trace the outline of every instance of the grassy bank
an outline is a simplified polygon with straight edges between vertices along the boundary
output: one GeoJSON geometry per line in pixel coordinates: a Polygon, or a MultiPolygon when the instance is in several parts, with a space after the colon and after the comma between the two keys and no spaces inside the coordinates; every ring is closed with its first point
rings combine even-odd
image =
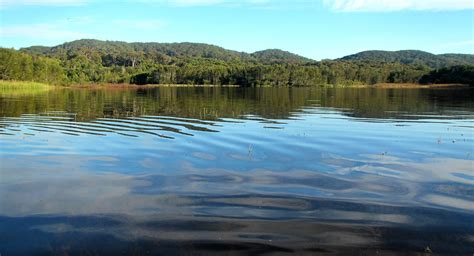
{"type": "Polygon", "coordinates": [[[30,89],[45,88],[49,88],[52,86],[47,84],[35,82],[25,81],[12,81],[0,80],[0,88],[3,89],[30,89]]]}
{"type": "MultiPolygon", "coordinates": [[[[333,84],[317,85],[312,87],[338,88],[434,88],[457,87],[465,87],[469,85],[461,84],[433,84],[403,83],[380,83],[372,85],[356,84],[345,84],[331,85],[333,84]]],[[[71,84],[67,87],[78,88],[143,88],[166,87],[242,87],[238,85],[209,85],[187,84],[152,84],[140,85],[125,83],[118,84],[106,83],[86,83],[84,84],[71,84]]],[[[47,90],[55,87],[56,86],[41,83],[26,81],[10,81],[0,80],[0,91],[12,90],[13,91],[30,91],[47,90]]],[[[267,85],[257,86],[260,87],[273,87],[267,85]]]]}
{"type": "Polygon", "coordinates": [[[47,84],[27,81],[10,81],[0,80],[0,95],[7,96],[29,95],[41,93],[46,92],[55,87],[47,84]]]}

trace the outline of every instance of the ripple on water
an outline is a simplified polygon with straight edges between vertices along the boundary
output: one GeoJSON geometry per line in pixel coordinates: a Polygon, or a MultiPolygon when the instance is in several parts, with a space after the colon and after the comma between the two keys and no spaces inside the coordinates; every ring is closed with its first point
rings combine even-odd
{"type": "Polygon", "coordinates": [[[427,246],[435,253],[450,255],[468,255],[474,247],[473,207],[474,189],[472,150],[472,98],[468,92],[452,95],[449,91],[320,89],[205,89],[198,90],[169,88],[134,91],[55,91],[45,96],[11,100],[0,97],[0,230],[9,230],[0,236],[0,253],[7,254],[183,254],[191,252],[206,255],[228,252],[242,255],[275,254],[385,254],[423,253],[427,246]],[[65,109],[69,111],[47,111],[47,109],[65,109]]]}
{"type": "MultiPolygon", "coordinates": [[[[121,135],[134,137],[136,133],[156,136],[167,139],[174,139],[173,134],[193,136],[193,132],[219,132],[208,127],[220,127],[216,123],[200,121],[192,119],[151,116],[124,118],[126,119],[100,118],[87,122],[83,122],[77,121],[73,118],[65,116],[55,116],[56,112],[52,112],[38,115],[29,114],[18,117],[0,117],[0,131],[4,135],[15,135],[4,130],[11,130],[21,132],[26,128],[31,131],[42,132],[58,132],[75,136],[80,135],[89,135],[106,136],[112,133],[121,135]]],[[[66,114],[61,112],[58,114],[66,114]]]]}

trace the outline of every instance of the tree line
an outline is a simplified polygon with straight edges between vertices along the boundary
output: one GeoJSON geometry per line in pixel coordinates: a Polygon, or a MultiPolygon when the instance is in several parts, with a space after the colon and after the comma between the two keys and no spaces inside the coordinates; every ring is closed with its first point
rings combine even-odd
{"type": "Polygon", "coordinates": [[[0,80],[12,80],[31,81],[55,84],[62,84],[69,81],[64,68],[59,60],[46,57],[36,56],[9,49],[0,49],[0,80]]]}
{"type": "Polygon", "coordinates": [[[250,87],[265,86],[304,86],[373,84],[382,83],[459,83],[473,84],[473,65],[452,66],[440,69],[434,69],[422,63],[409,64],[398,62],[367,60],[335,60],[313,61],[291,53],[278,50],[270,50],[249,54],[226,50],[215,46],[188,43],[176,44],[139,43],[133,44],[118,42],[106,42],[94,40],[81,40],[55,47],[31,47],[19,51],[11,49],[0,48],[0,80],[19,80],[43,82],[55,84],[111,83],[152,84],[235,85],[250,87]]]}

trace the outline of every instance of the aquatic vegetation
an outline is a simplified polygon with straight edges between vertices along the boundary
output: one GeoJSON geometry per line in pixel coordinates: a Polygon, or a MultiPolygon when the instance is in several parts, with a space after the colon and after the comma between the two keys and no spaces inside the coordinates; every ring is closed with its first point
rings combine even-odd
{"type": "Polygon", "coordinates": [[[43,93],[47,92],[53,88],[53,86],[47,84],[35,82],[25,81],[8,81],[0,80],[0,96],[19,96],[34,95],[39,93],[43,93]]]}

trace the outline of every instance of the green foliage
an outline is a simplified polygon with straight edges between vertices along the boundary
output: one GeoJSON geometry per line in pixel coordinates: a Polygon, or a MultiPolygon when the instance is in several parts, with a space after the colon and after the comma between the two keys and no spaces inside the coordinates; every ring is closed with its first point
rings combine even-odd
{"type": "Polygon", "coordinates": [[[452,67],[435,70],[424,76],[420,79],[420,83],[425,84],[444,84],[449,83],[468,84],[474,87],[474,66],[452,66],[452,67]]]}
{"type": "Polygon", "coordinates": [[[279,63],[303,63],[314,62],[314,60],[309,59],[289,52],[280,50],[278,49],[268,49],[270,50],[265,50],[256,52],[250,55],[253,57],[257,60],[262,63],[268,64],[279,63]]]}
{"type": "Polygon", "coordinates": [[[12,89],[23,88],[27,89],[36,88],[46,89],[50,87],[48,84],[41,83],[35,82],[15,81],[10,81],[0,80],[0,88],[3,89],[12,89]]]}
{"type": "Polygon", "coordinates": [[[156,62],[164,64],[169,63],[172,58],[192,57],[193,58],[206,58],[226,61],[243,60],[252,60],[250,54],[227,50],[213,45],[193,43],[130,43],[114,41],[103,41],[97,40],[85,39],[66,43],[58,46],[52,47],[47,52],[42,48],[35,47],[25,48],[21,51],[37,54],[45,54],[51,57],[66,59],[72,56],[80,54],[89,57],[94,53],[99,53],[102,58],[104,66],[109,66],[115,64],[123,66],[132,66],[146,59],[151,59],[156,62]]]}
{"type": "Polygon", "coordinates": [[[18,51],[6,49],[0,50],[0,79],[9,80],[22,80],[55,83],[118,83],[149,84],[232,85],[237,85],[249,87],[347,85],[387,83],[417,83],[422,76],[428,74],[431,70],[430,66],[448,65],[459,62],[470,62],[473,56],[450,54],[438,56],[418,51],[385,52],[379,51],[364,52],[333,61],[315,61],[287,52],[273,49],[250,54],[227,50],[213,45],[189,43],[173,43],[169,44],[153,43],[130,43],[111,41],[87,40],[79,40],[52,47],[36,46],[22,49],[18,51]]]}
{"type": "Polygon", "coordinates": [[[0,48],[0,80],[12,80],[33,81],[54,84],[60,84],[66,81],[66,77],[63,69],[60,64],[60,61],[55,59],[22,53],[11,49],[0,48]]]}
{"type": "Polygon", "coordinates": [[[446,54],[436,55],[426,52],[414,50],[406,50],[402,51],[366,51],[344,57],[339,60],[352,61],[367,61],[390,62],[395,62],[404,64],[423,65],[433,68],[439,68],[457,65],[474,65],[474,55],[466,54],[446,54]]]}
{"type": "Polygon", "coordinates": [[[46,92],[51,89],[51,86],[50,86],[46,84],[34,82],[16,81],[8,81],[0,80],[0,96],[15,96],[34,95],[46,92]]]}

